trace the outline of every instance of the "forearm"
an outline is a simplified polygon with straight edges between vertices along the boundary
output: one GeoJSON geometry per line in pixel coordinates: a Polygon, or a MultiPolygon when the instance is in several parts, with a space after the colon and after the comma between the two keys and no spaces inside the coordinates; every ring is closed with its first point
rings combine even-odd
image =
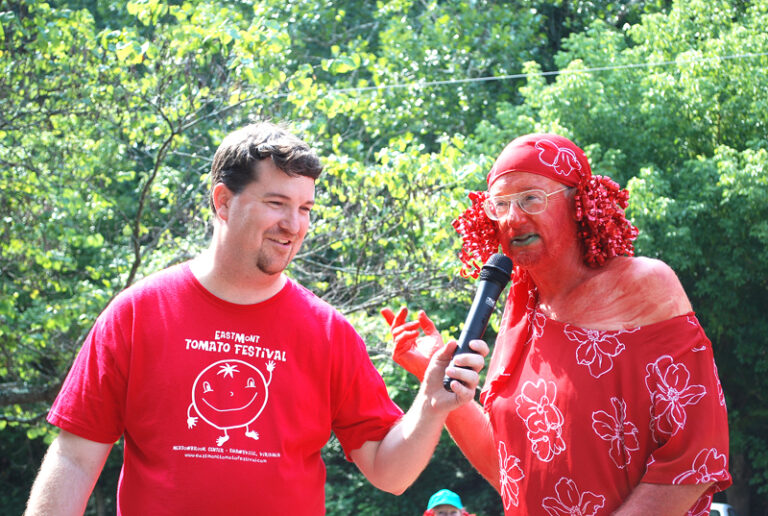
{"type": "Polygon", "coordinates": [[[25,514],[26,516],[59,515],[82,515],[84,511],[93,486],[90,482],[73,463],[66,460],[45,460],[33,485],[25,514]]]}
{"type": "Polygon", "coordinates": [[[63,432],[51,445],[47,452],[30,493],[25,516],[37,516],[50,515],[63,516],[83,514],[88,500],[112,445],[90,442],[63,432]]]}
{"type": "Polygon", "coordinates": [[[351,453],[352,458],[371,483],[379,489],[395,494],[401,494],[414,482],[427,465],[439,441],[446,415],[445,411],[435,409],[424,394],[419,393],[408,411],[380,443],[367,442],[360,450],[351,453]],[[372,459],[362,460],[361,454],[372,453],[372,459]]]}
{"type": "Polygon", "coordinates": [[[659,516],[683,516],[693,505],[700,496],[705,493],[711,484],[678,485],[654,484],[641,482],[634,490],[618,510],[613,513],[614,516],[645,516],[651,514],[659,516]]]}
{"type": "Polygon", "coordinates": [[[486,480],[498,491],[500,482],[499,477],[499,470],[498,455],[489,419],[478,402],[472,402],[451,412],[446,421],[446,426],[449,433],[469,461],[486,480]]]}
{"type": "Polygon", "coordinates": [[[399,494],[412,484],[427,464],[438,442],[447,417],[450,412],[472,401],[479,379],[478,371],[482,368],[488,349],[485,341],[473,340],[469,343],[474,353],[465,353],[457,355],[451,364],[456,345],[455,341],[449,342],[432,355],[417,395],[411,407],[403,417],[388,433],[382,441],[368,442],[350,454],[354,462],[372,484],[383,490],[399,494]],[[451,378],[450,391],[444,388],[443,380],[446,375],[451,378]]]}

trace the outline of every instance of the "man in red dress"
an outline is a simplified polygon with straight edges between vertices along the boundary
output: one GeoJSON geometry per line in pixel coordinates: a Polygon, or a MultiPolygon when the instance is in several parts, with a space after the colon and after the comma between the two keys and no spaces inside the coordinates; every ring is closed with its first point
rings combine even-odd
{"type": "MultiPolygon", "coordinates": [[[[449,432],[473,465],[501,493],[506,515],[707,515],[713,492],[727,488],[732,481],[727,470],[728,436],[726,409],[710,345],[674,272],[660,260],[632,257],[637,230],[623,216],[629,195],[608,178],[593,175],[585,153],[570,140],[554,134],[530,134],[511,141],[498,158],[487,177],[488,191],[470,194],[474,204],[453,224],[465,240],[461,256],[471,275],[500,247],[515,263],[512,282],[481,399],[450,414],[446,422],[449,432]]],[[[439,333],[423,311],[410,323],[404,308],[397,315],[387,309],[382,312],[390,325],[396,345],[393,359],[420,377],[434,344],[442,342],[439,333]]]]}

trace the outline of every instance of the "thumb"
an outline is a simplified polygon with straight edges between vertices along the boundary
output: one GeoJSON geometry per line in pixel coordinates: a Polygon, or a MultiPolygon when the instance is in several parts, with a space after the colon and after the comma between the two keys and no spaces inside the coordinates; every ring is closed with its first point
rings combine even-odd
{"type": "Polygon", "coordinates": [[[435,353],[437,360],[448,362],[452,360],[454,353],[457,348],[457,343],[455,339],[451,339],[435,353]]]}

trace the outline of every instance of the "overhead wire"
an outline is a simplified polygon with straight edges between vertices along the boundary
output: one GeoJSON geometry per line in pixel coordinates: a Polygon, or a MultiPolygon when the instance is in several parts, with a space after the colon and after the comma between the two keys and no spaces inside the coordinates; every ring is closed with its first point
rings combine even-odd
{"type": "Polygon", "coordinates": [[[733,54],[724,56],[702,57],[642,63],[636,63],[562,70],[523,73],[471,78],[454,79],[427,81],[418,81],[407,83],[384,84],[380,85],[342,88],[331,88],[325,93],[349,93],[417,87],[422,88],[426,87],[481,82],[509,80],[523,79],[535,77],[588,73],[626,69],[645,68],[665,66],[690,64],[703,62],[733,60],[768,56],[768,52],[761,53],[751,53],[733,54]]]}

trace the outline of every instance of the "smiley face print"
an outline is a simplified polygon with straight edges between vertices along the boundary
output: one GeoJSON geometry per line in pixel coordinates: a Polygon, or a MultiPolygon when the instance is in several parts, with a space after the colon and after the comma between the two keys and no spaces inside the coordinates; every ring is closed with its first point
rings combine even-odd
{"type": "Polygon", "coordinates": [[[206,367],[197,377],[192,388],[192,402],[187,409],[187,425],[191,430],[197,423],[198,417],[192,415],[193,411],[208,424],[225,432],[217,440],[218,447],[229,439],[228,430],[245,426],[245,435],[258,440],[258,433],[249,429],[249,425],[257,419],[266,405],[268,397],[268,387],[271,381],[275,363],[270,361],[267,365],[268,378],[257,368],[251,364],[240,360],[220,360],[206,367]]]}

